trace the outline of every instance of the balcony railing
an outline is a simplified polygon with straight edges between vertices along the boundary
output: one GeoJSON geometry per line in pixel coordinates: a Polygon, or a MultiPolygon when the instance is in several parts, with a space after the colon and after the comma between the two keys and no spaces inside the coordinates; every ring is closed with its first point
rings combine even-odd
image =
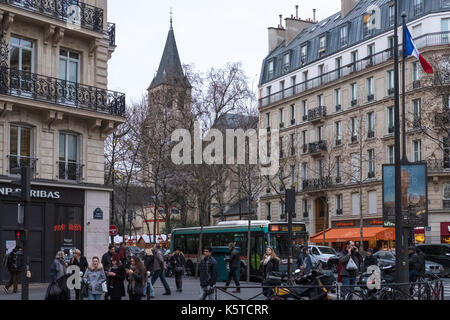
{"type": "Polygon", "coordinates": [[[326,141],[322,140],[321,141],[310,143],[307,145],[304,146],[307,148],[305,153],[312,154],[314,154],[322,152],[327,150],[327,146],[326,141]]]}
{"type": "Polygon", "coordinates": [[[332,186],[332,180],[329,176],[325,178],[320,178],[314,179],[304,180],[302,185],[303,187],[303,191],[308,191],[326,189],[332,186]]]}
{"type": "Polygon", "coordinates": [[[107,33],[109,41],[110,46],[115,47],[116,45],[116,24],[114,23],[109,23],[108,21],[108,29],[107,33]]]}
{"type": "Polygon", "coordinates": [[[445,112],[436,113],[435,116],[435,126],[438,127],[448,127],[450,124],[450,113],[447,111],[443,111],[445,112]]]}
{"type": "Polygon", "coordinates": [[[103,33],[103,15],[104,17],[103,9],[89,5],[81,1],[65,0],[0,0],[0,3],[6,4],[31,12],[52,18],[90,30],[97,32],[103,33]]]}
{"type": "Polygon", "coordinates": [[[82,168],[83,170],[83,165],[79,164],[79,163],[67,161],[68,162],[63,162],[59,161],[58,164],[58,176],[59,180],[64,180],[77,182],[81,182],[82,180],[83,173],[82,168]]]}
{"type": "Polygon", "coordinates": [[[312,121],[319,120],[327,116],[327,108],[323,106],[319,106],[319,107],[309,110],[308,111],[308,121],[312,121]]]}
{"type": "Polygon", "coordinates": [[[78,108],[118,116],[125,116],[125,94],[108,90],[54,78],[8,68],[0,68],[0,94],[4,94],[33,100],[56,104],[73,108],[78,108]]]}
{"type": "MultiPolygon", "coordinates": [[[[388,47],[388,49],[351,63],[340,68],[340,72],[336,69],[319,76],[287,88],[281,91],[273,93],[264,97],[259,100],[259,106],[264,107],[295,95],[331,82],[355,72],[360,71],[371,65],[378,65],[392,59],[392,49],[388,47]]],[[[444,32],[429,33],[418,37],[414,40],[418,49],[428,47],[446,44],[450,44],[450,31],[446,31],[444,32]]]]}
{"type": "Polygon", "coordinates": [[[9,169],[10,173],[15,169],[19,169],[22,167],[29,167],[31,170],[31,174],[33,178],[36,176],[36,163],[38,159],[30,157],[26,157],[14,155],[8,155],[9,163],[9,169]]]}
{"type": "Polygon", "coordinates": [[[446,159],[428,159],[427,161],[428,167],[428,171],[431,172],[450,172],[450,158],[446,159]]]}

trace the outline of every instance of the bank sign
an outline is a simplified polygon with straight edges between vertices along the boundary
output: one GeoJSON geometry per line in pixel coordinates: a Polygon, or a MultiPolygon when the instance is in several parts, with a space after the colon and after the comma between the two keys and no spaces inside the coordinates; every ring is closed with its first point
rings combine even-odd
{"type": "MultiPolygon", "coordinates": [[[[34,190],[30,190],[30,194],[31,198],[46,199],[60,199],[60,192],[58,191],[35,190],[34,190]]],[[[19,188],[14,189],[9,187],[0,187],[0,195],[3,196],[10,196],[14,192],[21,192],[21,189],[19,188]]]]}

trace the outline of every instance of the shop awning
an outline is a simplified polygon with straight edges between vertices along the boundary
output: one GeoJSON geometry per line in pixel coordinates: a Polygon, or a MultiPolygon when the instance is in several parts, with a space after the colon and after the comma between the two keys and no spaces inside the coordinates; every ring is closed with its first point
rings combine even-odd
{"type": "MultiPolygon", "coordinates": [[[[340,229],[329,229],[325,231],[325,242],[345,242],[350,240],[353,241],[360,241],[360,228],[342,228],[340,229]]],[[[363,241],[378,240],[395,240],[395,228],[373,227],[364,227],[363,230],[363,241]]],[[[317,243],[323,243],[323,232],[314,235],[310,238],[310,242],[317,243]]]]}

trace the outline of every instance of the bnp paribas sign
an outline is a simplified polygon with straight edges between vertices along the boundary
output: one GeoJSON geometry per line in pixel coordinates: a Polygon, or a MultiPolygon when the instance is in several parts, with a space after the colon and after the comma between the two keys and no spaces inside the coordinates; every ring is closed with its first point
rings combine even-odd
{"type": "MultiPolygon", "coordinates": [[[[35,190],[34,190],[30,190],[30,194],[31,198],[48,199],[60,199],[60,192],[58,191],[35,190]]],[[[12,196],[13,191],[14,192],[21,192],[21,189],[19,188],[14,189],[10,187],[0,187],[0,196],[12,196]]]]}

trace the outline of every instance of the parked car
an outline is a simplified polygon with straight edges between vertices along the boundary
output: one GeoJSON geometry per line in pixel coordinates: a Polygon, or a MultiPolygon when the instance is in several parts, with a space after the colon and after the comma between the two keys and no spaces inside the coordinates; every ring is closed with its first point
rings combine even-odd
{"type": "MultiPolygon", "coordinates": [[[[378,258],[378,266],[383,267],[393,265],[395,265],[395,251],[391,250],[391,251],[380,250],[373,255],[378,258]]],[[[428,274],[439,275],[443,275],[444,273],[444,268],[441,264],[433,262],[433,261],[426,260],[425,263],[425,273],[428,274]]]]}
{"type": "Polygon", "coordinates": [[[445,275],[448,276],[450,275],[450,244],[422,244],[415,246],[422,251],[426,259],[442,265],[443,266],[445,275]]]}
{"type": "Polygon", "coordinates": [[[338,272],[338,270],[339,261],[341,254],[339,251],[338,253],[334,255],[329,257],[327,262],[326,264],[326,268],[332,270],[334,274],[338,272]]]}
{"type": "Polygon", "coordinates": [[[337,254],[335,250],[331,247],[327,246],[319,246],[311,245],[309,246],[308,246],[311,256],[315,258],[322,263],[323,266],[327,266],[329,259],[337,254]]]}

